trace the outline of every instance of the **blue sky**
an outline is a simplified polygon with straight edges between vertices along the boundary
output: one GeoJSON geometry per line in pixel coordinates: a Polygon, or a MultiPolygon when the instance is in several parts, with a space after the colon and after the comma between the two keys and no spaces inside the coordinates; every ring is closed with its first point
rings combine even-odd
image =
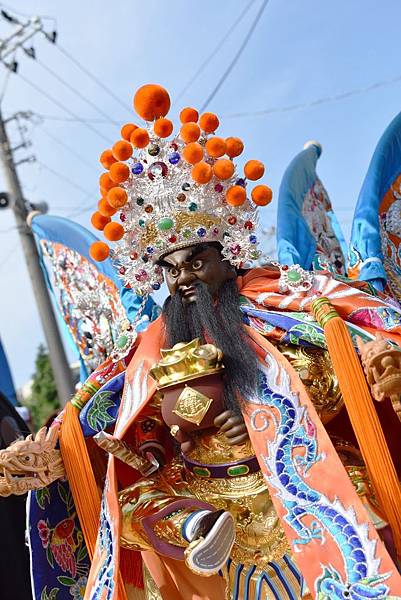
{"type": "MultiPolygon", "coordinates": [[[[318,139],[324,147],[318,168],[345,234],[349,235],[353,209],[375,145],[384,129],[401,108],[401,81],[343,99],[297,110],[238,117],[232,115],[309,103],[401,76],[400,2],[396,0],[339,0],[332,2],[317,0],[270,0],[248,45],[234,69],[208,108],[220,115],[222,135],[237,135],[246,142],[246,158],[258,158],[266,163],[266,181],[273,189],[276,199],[281,178],[286,166],[308,139],[318,139]]],[[[106,84],[121,100],[125,109],[76,68],[57,48],[38,35],[34,43],[39,60],[70,83],[114,120],[124,122],[134,118],[130,107],[134,90],[144,83],[155,82],[165,86],[174,98],[181,91],[247,5],[247,0],[169,0],[125,0],[86,2],[55,2],[51,0],[12,0],[13,8],[22,13],[54,16],[56,20],[60,44],[106,84]]],[[[110,123],[92,123],[106,141],[80,123],[46,118],[43,125],[28,126],[32,146],[26,154],[35,154],[38,163],[20,165],[19,171],[26,198],[32,201],[47,200],[53,213],[64,216],[95,205],[100,152],[119,137],[119,127],[110,123]],[[75,149],[82,158],[77,158],[50,139],[44,130],[75,149]],[[81,190],[53,174],[50,169],[73,181],[81,190]]],[[[0,333],[17,385],[24,383],[31,376],[37,346],[43,337],[27,274],[10,210],[0,211],[0,333]]],[[[262,2],[254,0],[240,24],[170,113],[173,119],[185,105],[200,106],[207,98],[244,38],[262,2]]],[[[89,106],[52,77],[43,67],[19,52],[19,72],[85,119],[102,118],[89,106]]],[[[6,117],[19,110],[31,110],[39,114],[66,119],[68,115],[30,87],[15,74],[8,79],[3,108],[6,117]]],[[[262,225],[275,224],[275,202],[262,212],[262,225]]],[[[84,225],[89,225],[90,211],[76,217],[84,225]]],[[[0,38],[11,31],[9,26],[0,21],[0,38]]],[[[0,64],[0,85],[5,80],[5,70],[0,64]]],[[[11,125],[9,131],[13,141],[19,141],[11,125]]]]}

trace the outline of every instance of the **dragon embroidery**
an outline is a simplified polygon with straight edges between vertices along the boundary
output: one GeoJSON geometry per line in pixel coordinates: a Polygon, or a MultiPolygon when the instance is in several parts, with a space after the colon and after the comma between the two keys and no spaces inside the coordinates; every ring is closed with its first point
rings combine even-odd
{"type": "Polygon", "coordinates": [[[266,358],[268,366],[260,372],[259,396],[252,398],[252,402],[260,406],[251,414],[251,423],[254,431],[263,431],[273,423],[275,428],[274,438],[267,443],[267,451],[263,458],[270,472],[267,480],[278,490],[278,495],[286,512],[285,519],[298,536],[293,543],[295,552],[301,552],[300,547],[318,539],[323,544],[326,536],[331,538],[336,544],[342,557],[345,574],[344,579],[332,565],[322,565],[322,573],[315,583],[316,593],[318,600],[341,600],[347,598],[354,600],[372,599],[383,600],[388,598],[389,587],[383,583],[390,574],[379,573],[380,562],[375,555],[375,541],[368,539],[368,525],[359,523],[352,508],[346,509],[337,498],[333,502],[321,492],[306,483],[307,472],[326,457],[318,452],[316,431],[304,408],[300,405],[297,394],[291,390],[289,376],[269,354],[266,358]],[[304,455],[294,454],[294,449],[305,449],[304,455]],[[314,519],[305,522],[305,517],[314,519]]]}

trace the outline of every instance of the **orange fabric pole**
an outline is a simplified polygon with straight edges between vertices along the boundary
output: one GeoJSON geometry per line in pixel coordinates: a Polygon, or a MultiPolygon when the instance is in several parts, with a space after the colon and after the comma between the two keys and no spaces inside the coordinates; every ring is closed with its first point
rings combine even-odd
{"type": "Polygon", "coordinates": [[[347,327],[327,298],[322,297],[312,302],[312,309],[319,324],[323,327],[329,352],[344,400],[347,411],[379,502],[392,529],[398,556],[401,558],[401,488],[393,462],[387,445],[382,427],[374,405],[364,373],[347,327]]]}

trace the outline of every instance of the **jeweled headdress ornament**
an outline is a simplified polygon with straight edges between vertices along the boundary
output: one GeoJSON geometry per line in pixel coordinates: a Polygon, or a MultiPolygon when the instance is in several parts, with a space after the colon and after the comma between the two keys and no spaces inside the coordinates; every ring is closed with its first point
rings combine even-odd
{"type": "Polygon", "coordinates": [[[259,258],[255,230],[258,222],[257,206],[266,206],[273,196],[270,188],[265,185],[256,185],[251,191],[251,200],[247,196],[247,183],[262,178],[265,169],[261,161],[251,160],[244,165],[244,177],[238,175],[233,160],[243,152],[243,142],[237,137],[222,138],[215,135],[220,122],[214,113],[205,113],[200,116],[194,108],[184,108],[180,114],[181,128],[173,137],[173,124],[166,116],[170,107],[169,93],[162,86],[150,84],[139,88],[134,97],[135,112],[147,122],[143,127],[128,123],[121,128],[122,140],[116,142],[112,148],[103,152],[99,161],[108,170],[99,177],[102,197],[92,218],[92,225],[103,232],[106,239],[115,243],[112,252],[106,242],[96,242],[91,248],[91,256],[96,260],[104,260],[110,253],[126,285],[142,295],[158,289],[163,281],[162,270],[155,262],[174,250],[203,242],[220,242],[224,259],[236,266],[243,266],[259,258]],[[119,212],[119,222],[110,219],[119,212]]]}

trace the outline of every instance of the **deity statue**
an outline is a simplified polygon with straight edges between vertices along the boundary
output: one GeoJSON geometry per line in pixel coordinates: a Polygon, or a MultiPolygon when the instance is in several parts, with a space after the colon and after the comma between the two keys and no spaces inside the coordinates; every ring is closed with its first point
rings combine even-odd
{"type": "MultiPolygon", "coordinates": [[[[368,380],[374,387],[400,366],[401,309],[359,282],[353,284],[322,270],[314,272],[273,262],[262,268],[250,266],[258,257],[256,230],[259,209],[271,200],[271,189],[258,183],[247,196],[247,184],[264,176],[264,165],[258,161],[248,161],[240,179],[233,161],[243,150],[242,140],[215,136],[219,123],[216,115],[187,108],[181,112],[181,132],[171,141],[173,125],[166,117],[170,104],[168,93],[158,85],[140,87],[133,100],[136,111],[147,123],[146,128],[127,123],[121,131],[123,139],[102,154],[101,163],[109,170],[100,177],[105,198],[98,204],[101,215],[109,211],[103,232],[113,249],[103,242],[95,242],[91,256],[98,260],[111,256],[126,286],[143,295],[155,292],[165,280],[169,292],[160,317],[139,335],[133,327],[124,331],[107,360],[95,370],[54,425],[60,428],[60,449],[55,447],[53,434],[38,433],[39,442],[48,444],[57,468],[45,471],[43,484],[57,487],[59,512],[52,512],[56,497],[32,484],[30,532],[36,598],[64,600],[79,581],[85,600],[139,598],[171,600],[257,600],[401,598],[401,579],[397,567],[401,546],[396,522],[386,505],[390,476],[385,470],[381,481],[369,476],[370,455],[347,415],[352,396],[334,369],[333,346],[325,332],[327,317],[320,318],[313,302],[331,302],[329,310],[349,324],[351,346],[372,341],[377,330],[392,346],[381,347],[377,364],[374,349],[367,368],[377,369],[368,380]],[[86,548],[91,560],[90,571],[84,573],[86,548]],[[111,220],[113,209],[120,210],[119,222],[111,220]],[[50,565],[58,579],[46,579],[50,565]],[[74,418],[79,418],[79,430],[73,428],[74,418]]],[[[389,400],[401,393],[397,378],[396,385],[375,403],[379,421],[386,430],[387,463],[400,475],[399,436],[401,425],[389,400]]],[[[6,475],[0,485],[14,492],[24,477],[23,456],[13,459],[17,444],[0,453],[0,467],[6,475]]],[[[363,373],[356,352],[352,350],[356,369],[363,373]]],[[[29,447],[24,446],[29,464],[29,447]]]]}

